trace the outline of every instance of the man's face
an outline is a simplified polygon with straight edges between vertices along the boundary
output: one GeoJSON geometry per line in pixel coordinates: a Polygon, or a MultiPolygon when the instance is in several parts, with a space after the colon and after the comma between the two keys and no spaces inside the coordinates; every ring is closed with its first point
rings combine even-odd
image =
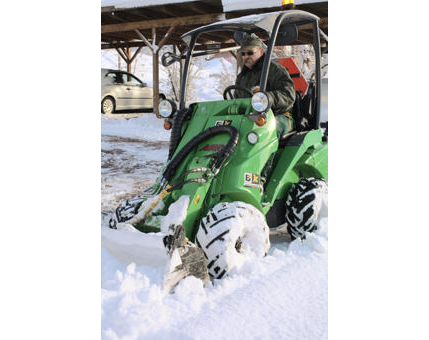
{"type": "Polygon", "coordinates": [[[254,48],[250,50],[246,49],[244,50],[240,50],[240,54],[243,60],[244,66],[245,64],[250,70],[253,66],[259,59],[263,54],[264,52],[263,48],[257,47],[254,48]]]}

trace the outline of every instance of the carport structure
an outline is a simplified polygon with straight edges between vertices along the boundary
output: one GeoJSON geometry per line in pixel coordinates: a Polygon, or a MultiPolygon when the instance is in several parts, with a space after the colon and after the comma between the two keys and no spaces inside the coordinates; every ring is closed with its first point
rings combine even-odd
{"type": "MultiPolygon", "coordinates": [[[[116,49],[118,53],[127,64],[127,71],[130,72],[132,63],[145,45],[151,50],[153,58],[153,70],[154,112],[158,117],[159,87],[159,50],[165,45],[172,45],[183,51],[185,44],[181,39],[181,35],[202,25],[208,24],[222,20],[248,15],[276,11],[281,9],[281,0],[247,0],[242,1],[232,0],[201,0],[197,1],[191,0],[102,0],[101,15],[101,49],[116,49]],[[138,48],[135,52],[131,54],[131,48],[138,48]]],[[[320,17],[320,28],[324,33],[328,33],[328,1],[296,0],[296,8],[310,12],[320,17]]],[[[228,37],[219,32],[204,36],[206,40],[196,49],[206,49],[205,44],[217,44],[217,48],[226,48],[237,45],[228,37]]],[[[306,43],[306,32],[302,31],[297,45],[306,43]]],[[[312,35],[310,31],[308,37],[312,35]]]]}

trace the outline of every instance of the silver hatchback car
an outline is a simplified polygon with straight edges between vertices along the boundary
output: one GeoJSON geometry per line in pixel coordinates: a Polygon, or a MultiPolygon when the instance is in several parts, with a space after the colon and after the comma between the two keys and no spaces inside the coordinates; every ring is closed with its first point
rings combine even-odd
{"type": "MultiPolygon", "coordinates": [[[[101,112],[104,113],[109,114],[119,110],[149,109],[153,109],[153,89],[146,86],[148,85],[133,75],[127,72],[117,70],[105,69],[101,69],[101,112]]],[[[161,99],[165,98],[164,94],[160,94],[161,99]]]]}

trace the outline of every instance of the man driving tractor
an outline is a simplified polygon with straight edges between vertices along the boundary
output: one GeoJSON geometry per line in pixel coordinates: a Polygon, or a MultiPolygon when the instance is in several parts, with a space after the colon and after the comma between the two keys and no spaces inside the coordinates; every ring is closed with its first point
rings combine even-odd
{"type": "MultiPolygon", "coordinates": [[[[272,61],[270,65],[267,82],[266,91],[272,104],[271,108],[276,118],[276,129],[278,139],[291,131],[295,128],[293,119],[291,114],[295,100],[295,86],[286,68],[276,62],[272,61]]],[[[244,39],[241,43],[241,47],[239,51],[243,63],[242,70],[238,75],[236,81],[236,85],[242,87],[249,89],[254,93],[258,92],[265,55],[262,40],[257,37],[251,36],[244,39]]],[[[274,156],[272,153],[261,173],[261,180],[265,183],[268,174],[271,169],[274,156]]],[[[235,94],[238,98],[248,96],[238,89],[235,94]]]]}
{"type": "MultiPolygon", "coordinates": [[[[278,138],[286,134],[294,129],[294,122],[292,116],[292,110],[295,99],[295,86],[286,68],[272,60],[269,70],[266,91],[272,104],[271,107],[276,119],[277,134],[278,138]]],[[[257,37],[251,36],[243,39],[239,53],[243,62],[242,71],[238,74],[235,85],[249,89],[254,93],[259,91],[259,84],[261,77],[262,68],[265,56],[262,40],[257,37]]],[[[249,96],[238,89],[236,92],[236,97],[241,98],[249,96]]]]}

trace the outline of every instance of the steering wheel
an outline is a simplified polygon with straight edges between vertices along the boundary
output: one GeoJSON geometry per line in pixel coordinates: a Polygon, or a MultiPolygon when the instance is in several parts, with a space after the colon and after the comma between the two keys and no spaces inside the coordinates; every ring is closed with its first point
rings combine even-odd
{"type": "MultiPolygon", "coordinates": [[[[230,98],[231,99],[235,99],[235,97],[232,93],[232,90],[239,90],[244,92],[250,96],[248,97],[252,97],[253,95],[252,91],[244,87],[239,86],[235,85],[230,85],[224,90],[223,94],[223,98],[226,100],[228,100],[228,94],[230,98]]],[[[235,95],[235,92],[234,93],[235,95]]]]}

